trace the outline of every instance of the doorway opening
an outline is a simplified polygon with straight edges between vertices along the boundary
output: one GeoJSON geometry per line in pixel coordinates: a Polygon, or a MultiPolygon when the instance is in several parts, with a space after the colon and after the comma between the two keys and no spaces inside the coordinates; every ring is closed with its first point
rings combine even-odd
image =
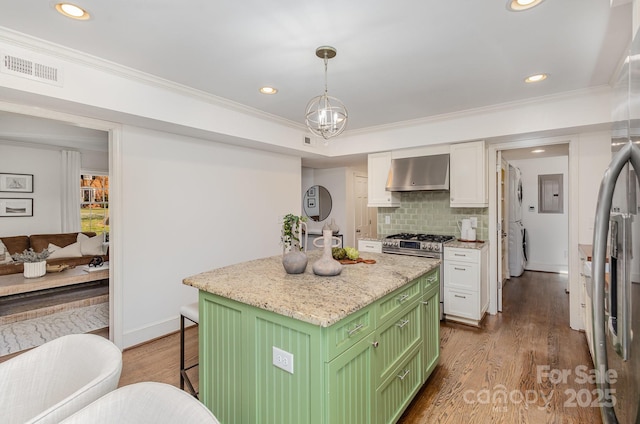
{"type": "MultiPolygon", "coordinates": [[[[112,219],[114,215],[114,204],[117,208],[118,189],[120,178],[113,170],[119,163],[113,151],[119,149],[120,131],[117,124],[52,111],[46,109],[0,102],[0,119],[3,123],[0,138],[13,147],[27,148],[37,151],[55,152],[65,150],[80,151],[83,156],[77,191],[80,195],[80,201],[76,208],[82,212],[83,207],[91,212],[91,226],[101,227],[101,231],[90,230],[99,234],[103,247],[109,243],[109,268],[105,283],[108,288],[108,302],[106,316],[108,326],[101,334],[113,341],[116,345],[121,346],[122,332],[121,305],[118,301],[121,289],[117,278],[113,275],[118,274],[117,261],[113,248],[118,242],[117,228],[104,212],[97,222],[99,209],[109,210],[112,219]],[[81,189],[84,174],[89,175],[100,175],[103,180],[110,180],[111,184],[109,191],[113,197],[109,198],[105,192],[95,188],[90,191],[81,189]],[[108,200],[112,201],[110,207],[106,209],[108,200]],[[108,233],[113,234],[108,241],[108,233]],[[87,209],[89,203],[93,204],[87,209]]],[[[55,228],[56,219],[51,220],[51,214],[38,213],[39,217],[48,221],[36,225],[36,216],[23,229],[13,229],[21,234],[53,234],[61,232],[55,228]]],[[[49,186],[49,192],[42,191],[48,186],[40,179],[40,191],[33,194],[34,199],[40,207],[47,201],[52,201],[51,193],[57,185],[49,186]]],[[[59,206],[52,209],[47,208],[51,213],[60,210],[59,206]]],[[[83,231],[79,221],[79,230],[83,231]]]]}
{"type": "Polygon", "coordinates": [[[502,311],[503,306],[502,290],[512,277],[518,277],[529,271],[539,271],[565,274],[569,277],[561,281],[566,281],[565,292],[569,289],[568,282],[571,278],[569,274],[571,259],[574,253],[570,251],[572,235],[571,224],[568,219],[571,202],[570,180],[574,177],[570,152],[572,141],[566,139],[536,140],[490,145],[490,169],[495,169],[496,173],[490,173],[490,232],[492,240],[490,246],[491,280],[491,298],[490,313],[502,311]],[[563,175],[563,206],[562,213],[541,213],[539,199],[539,175],[559,174],[563,175]]]}

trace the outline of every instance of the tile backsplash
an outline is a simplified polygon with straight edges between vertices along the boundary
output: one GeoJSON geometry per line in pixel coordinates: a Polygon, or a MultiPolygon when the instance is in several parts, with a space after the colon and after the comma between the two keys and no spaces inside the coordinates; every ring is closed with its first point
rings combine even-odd
{"type": "Polygon", "coordinates": [[[457,223],[464,218],[478,217],[478,226],[476,230],[476,237],[480,240],[488,240],[488,208],[450,208],[449,192],[431,191],[417,191],[415,192],[402,192],[401,197],[401,206],[397,208],[378,208],[378,236],[382,238],[388,235],[404,232],[461,236],[457,223]],[[390,224],[384,223],[387,215],[390,219],[390,224]]]}

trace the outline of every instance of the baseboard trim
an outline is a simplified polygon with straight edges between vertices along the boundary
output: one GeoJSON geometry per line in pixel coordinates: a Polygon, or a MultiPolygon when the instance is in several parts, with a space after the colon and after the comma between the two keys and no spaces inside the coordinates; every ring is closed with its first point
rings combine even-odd
{"type": "Polygon", "coordinates": [[[528,262],[525,267],[525,270],[532,271],[537,271],[557,273],[568,273],[568,264],[550,264],[542,263],[528,262]]]}
{"type": "Polygon", "coordinates": [[[123,337],[124,344],[123,348],[126,349],[172,333],[178,331],[180,327],[179,316],[178,317],[157,321],[148,325],[127,331],[124,332],[123,337]]]}

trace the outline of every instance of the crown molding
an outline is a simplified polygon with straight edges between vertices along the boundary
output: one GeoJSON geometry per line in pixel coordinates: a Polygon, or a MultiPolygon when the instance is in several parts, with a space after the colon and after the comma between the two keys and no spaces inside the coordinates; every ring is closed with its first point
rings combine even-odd
{"type": "Polygon", "coordinates": [[[199,90],[131,68],[113,62],[57,44],[0,26],[0,41],[31,52],[52,57],[79,65],[89,67],[140,83],[145,84],[169,91],[217,106],[280,124],[294,129],[306,131],[306,126],[263,111],[199,90]]]}
{"type": "Polygon", "coordinates": [[[476,108],[459,111],[392,123],[364,128],[355,130],[348,130],[344,132],[344,137],[408,128],[439,122],[470,117],[476,115],[482,115],[490,113],[498,113],[507,110],[529,106],[542,105],[552,102],[561,101],[586,96],[607,94],[611,92],[612,88],[610,85],[601,85],[593,87],[531,98],[523,100],[508,102],[476,108]]]}

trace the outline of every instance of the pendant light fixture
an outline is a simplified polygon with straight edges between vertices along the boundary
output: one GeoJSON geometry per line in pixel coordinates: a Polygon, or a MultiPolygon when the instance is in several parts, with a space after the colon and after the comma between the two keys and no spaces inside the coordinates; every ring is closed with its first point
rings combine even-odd
{"type": "Polygon", "coordinates": [[[327,68],[328,60],[336,56],[337,53],[335,48],[328,46],[321,46],[316,49],[316,56],[324,60],[325,74],[325,89],[324,94],[312,98],[307,105],[305,122],[308,128],[312,133],[322,137],[326,140],[339,135],[343,132],[346,126],[348,117],[348,113],[343,103],[338,99],[328,95],[327,82],[327,68]]]}

